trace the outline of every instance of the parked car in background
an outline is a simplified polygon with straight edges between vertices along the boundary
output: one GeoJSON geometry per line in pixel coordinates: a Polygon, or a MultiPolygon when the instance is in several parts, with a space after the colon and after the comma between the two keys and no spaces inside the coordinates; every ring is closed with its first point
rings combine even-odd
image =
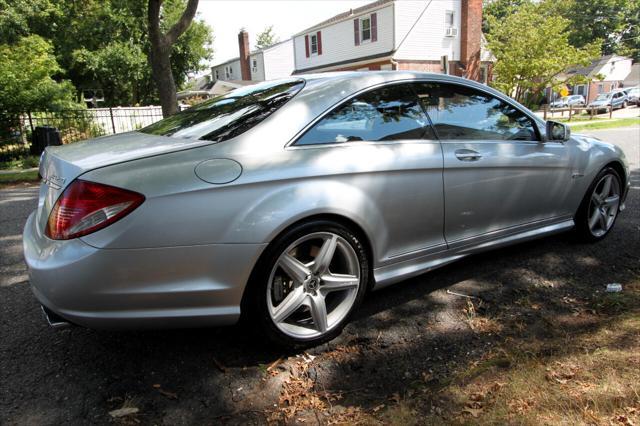
{"type": "Polygon", "coordinates": [[[551,108],[565,108],[571,106],[579,107],[581,106],[585,106],[586,102],[584,96],[580,95],[572,95],[570,96],[566,96],[559,99],[551,103],[551,108]]]}
{"type": "Polygon", "coordinates": [[[248,86],[204,102],[140,130],[47,149],[40,163],[42,182],[38,206],[25,225],[23,240],[31,287],[52,324],[73,323],[94,328],[187,327],[232,324],[243,314],[250,328],[282,345],[314,345],[337,336],[368,291],[388,286],[478,252],[573,229],[586,241],[596,242],[607,236],[624,204],[630,181],[628,164],[620,148],[582,135],[571,136],[568,126],[542,119],[505,95],[482,84],[442,74],[372,72],[310,74],[248,86]]]}
{"type": "Polygon", "coordinates": [[[627,90],[627,92],[628,104],[639,105],[640,105],[640,87],[632,87],[627,90]]]}
{"type": "Polygon", "coordinates": [[[609,107],[614,108],[612,109],[625,108],[628,106],[628,100],[627,95],[624,90],[620,89],[611,92],[598,95],[595,100],[591,102],[588,106],[590,107],[597,108],[596,111],[599,112],[605,110],[609,107]]]}

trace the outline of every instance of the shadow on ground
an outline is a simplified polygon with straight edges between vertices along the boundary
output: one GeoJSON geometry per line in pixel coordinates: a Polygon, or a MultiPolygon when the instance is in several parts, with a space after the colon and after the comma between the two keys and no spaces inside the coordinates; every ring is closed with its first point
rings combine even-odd
{"type": "MultiPolygon", "coordinates": [[[[108,332],[74,328],[58,332],[47,327],[24,279],[19,236],[27,212],[33,208],[35,191],[27,187],[17,189],[0,199],[2,210],[0,241],[2,277],[0,288],[1,309],[0,378],[0,424],[111,423],[110,411],[124,406],[139,408],[138,414],[114,421],[169,424],[265,422],[268,418],[285,420],[288,407],[297,404],[291,386],[296,383],[305,388],[296,394],[311,402],[317,394],[326,408],[322,395],[332,395],[329,411],[349,407],[371,412],[386,401],[407,393],[418,382],[437,390],[459,369],[479,361],[516,337],[541,341],[562,334],[568,336],[593,331],[612,319],[592,309],[602,295],[603,288],[609,282],[633,283],[640,277],[640,221],[639,212],[640,176],[635,172],[627,208],[610,236],[599,244],[585,245],[572,242],[568,235],[561,235],[468,258],[444,268],[370,295],[345,332],[332,343],[308,351],[308,355],[285,354],[259,343],[247,327],[151,332],[108,332]]],[[[313,408],[303,404],[301,414],[313,412],[313,408]]],[[[311,417],[311,422],[325,422],[326,418],[311,417]]],[[[620,306],[622,313],[634,307],[620,306]]],[[[545,349],[553,356],[553,347],[545,349]]]]}

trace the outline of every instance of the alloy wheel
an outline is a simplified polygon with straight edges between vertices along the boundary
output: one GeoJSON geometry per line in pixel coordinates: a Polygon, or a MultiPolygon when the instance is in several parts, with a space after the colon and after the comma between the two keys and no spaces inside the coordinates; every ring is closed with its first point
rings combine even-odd
{"type": "Polygon", "coordinates": [[[620,204],[620,185],[618,179],[612,174],[605,174],[598,182],[595,186],[589,203],[588,214],[588,223],[589,229],[593,236],[598,237],[602,236],[610,230],[618,213],[618,209],[620,204]]]}
{"type": "Polygon", "coordinates": [[[288,246],[279,257],[272,269],[267,286],[267,305],[269,314],[276,327],[288,336],[298,339],[312,339],[323,335],[338,326],[351,310],[356,300],[361,283],[360,264],[356,252],[346,239],[332,232],[314,232],[298,239],[288,246]]]}

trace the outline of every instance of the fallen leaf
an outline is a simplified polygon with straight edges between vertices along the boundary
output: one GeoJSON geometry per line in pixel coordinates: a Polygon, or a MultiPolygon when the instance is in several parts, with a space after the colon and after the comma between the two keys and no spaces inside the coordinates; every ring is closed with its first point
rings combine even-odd
{"type": "Polygon", "coordinates": [[[283,360],[282,356],[275,361],[270,364],[267,368],[267,369],[265,370],[270,371],[274,368],[278,366],[283,360]]]}
{"type": "Polygon", "coordinates": [[[483,410],[482,408],[472,408],[466,407],[461,411],[464,413],[468,413],[472,415],[475,418],[479,417],[480,414],[482,414],[483,410]]]}
{"type": "Polygon", "coordinates": [[[114,418],[118,418],[127,416],[135,414],[139,412],[139,409],[135,407],[124,407],[119,409],[113,410],[109,412],[109,415],[114,418]]]}
{"type": "Polygon", "coordinates": [[[221,364],[214,356],[213,358],[213,362],[218,369],[222,372],[225,373],[226,371],[226,369],[223,364],[221,364]]]}
{"type": "Polygon", "coordinates": [[[159,390],[158,388],[159,393],[160,393],[167,398],[176,400],[178,399],[178,395],[175,393],[168,391],[164,390],[160,388],[159,390]]]}

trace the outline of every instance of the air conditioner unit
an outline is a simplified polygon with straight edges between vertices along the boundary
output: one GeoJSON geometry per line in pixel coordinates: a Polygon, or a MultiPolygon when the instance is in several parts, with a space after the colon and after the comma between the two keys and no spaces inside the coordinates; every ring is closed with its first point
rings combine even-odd
{"type": "Polygon", "coordinates": [[[448,27],[447,29],[446,27],[445,36],[448,37],[456,37],[458,34],[458,29],[454,27],[448,27]]]}

